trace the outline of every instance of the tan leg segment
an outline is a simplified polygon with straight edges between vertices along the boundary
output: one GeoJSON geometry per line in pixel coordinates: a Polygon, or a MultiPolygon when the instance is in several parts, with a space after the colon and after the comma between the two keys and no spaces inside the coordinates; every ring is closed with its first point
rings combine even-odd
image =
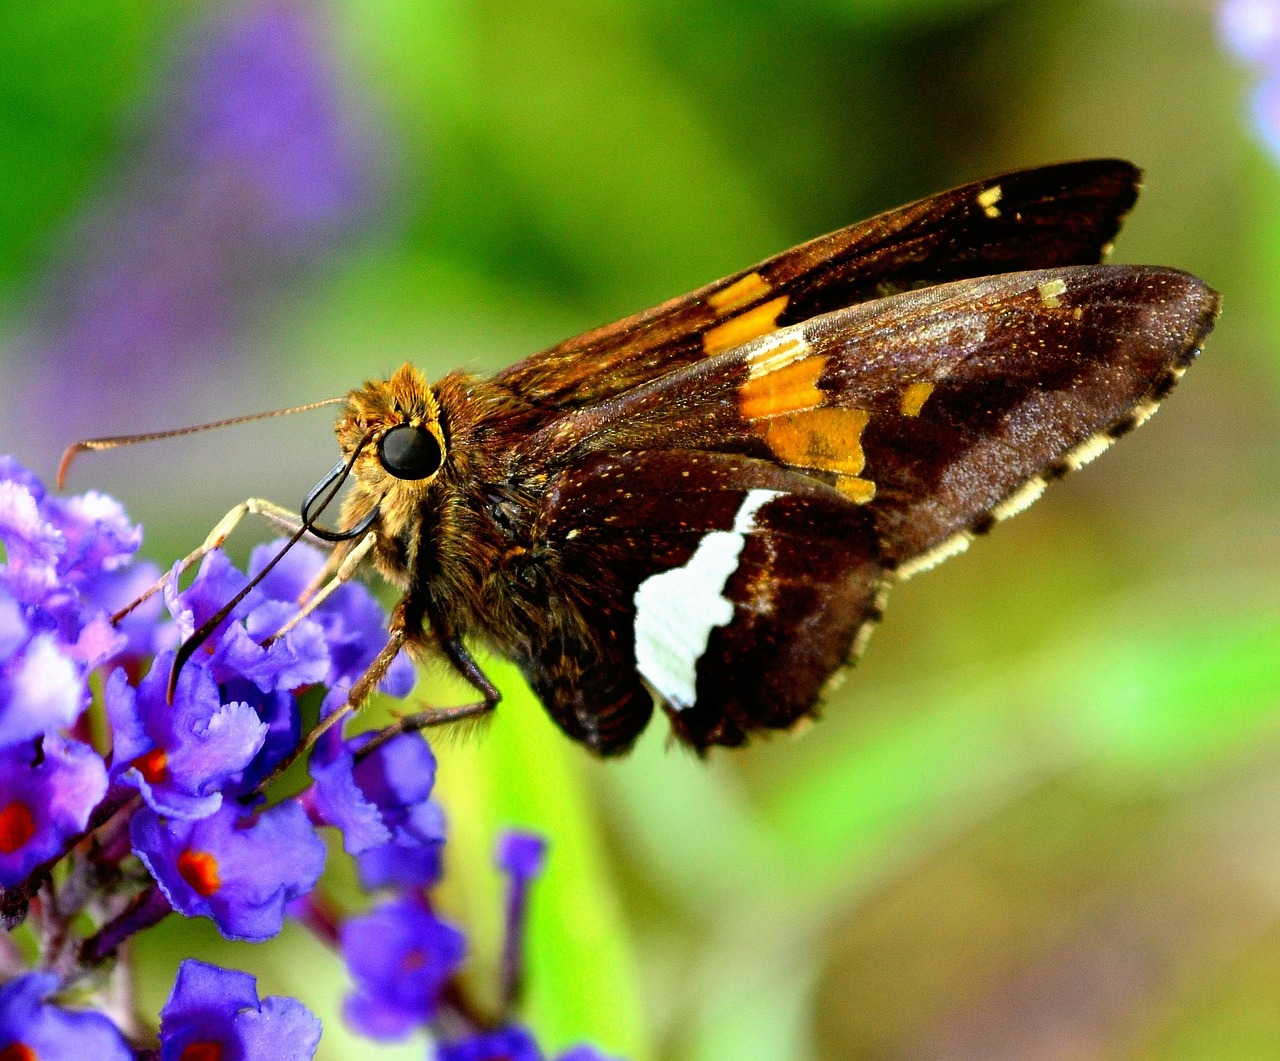
{"type": "MultiPolygon", "coordinates": [[[[232,509],[217,523],[200,546],[187,555],[179,564],[178,573],[183,573],[209,553],[223,544],[243,517],[248,514],[261,515],[279,527],[291,533],[295,533],[301,524],[300,516],[265,499],[249,498],[232,509]]],[[[173,574],[172,568],[142,594],[112,616],[112,623],[118,622],[164,587],[173,574]]]]}
{"type": "Polygon", "coordinates": [[[301,594],[299,611],[282,627],[262,644],[268,645],[287,633],[328,598],[338,587],[351,579],[378,539],[375,532],[369,531],[355,547],[345,551],[345,556],[335,552],[320,573],[323,582],[318,590],[314,589],[315,581],[301,594]],[[336,572],[331,570],[334,564],[337,560],[336,572]]]}

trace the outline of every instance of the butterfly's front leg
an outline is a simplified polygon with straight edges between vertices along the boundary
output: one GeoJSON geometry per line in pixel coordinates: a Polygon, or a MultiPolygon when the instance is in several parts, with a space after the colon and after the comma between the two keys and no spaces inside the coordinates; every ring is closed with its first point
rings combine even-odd
{"type": "MultiPolygon", "coordinates": [[[[466,648],[461,637],[453,631],[439,633],[433,643],[458,673],[481,694],[482,699],[473,703],[444,708],[425,708],[415,713],[399,717],[397,721],[381,729],[359,752],[357,758],[363,758],[399,735],[466,720],[477,720],[492,714],[501,699],[501,694],[466,648]]],[[[412,639],[408,646],[411,652],[418,646],[427,643],[424,635],[420,639],[412,639]]],[[[443,631],[448,629],[433,621],[432,628],[443,631]]]]}

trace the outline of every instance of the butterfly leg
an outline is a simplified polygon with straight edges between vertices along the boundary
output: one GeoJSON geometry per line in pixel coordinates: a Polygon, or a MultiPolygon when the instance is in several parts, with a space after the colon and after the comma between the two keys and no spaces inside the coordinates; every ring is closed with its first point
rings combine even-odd
{"type": "Polygon", "coordinates": [[[353,577],[361,564],[376,543],[376,532],[370,531],[355,547],[341,551],[335,550],[317,576],[303,592],[299,599],[300,609],[286,624],[268,638],[263,644],[270,644],[291,630],[318,607],[338,588],[353,577]]]}
{"type": "Polygon", "coordinates": [[[256,798],[289,769],[298,758],[308,753],[325,733],[359,709],[385,675],[408,639],[407,627],[403,619],[403,601],[392,616],[388,641],[352,687],[345,701],[317,724],[290,753],[283,758],[257,786],[246,800],[256,798]]]}
{"type": "Polygon", "coordinates": [[[412,714],[403,716],[381,730],[360,750],[356,758],[363,758],[399,735],[469,719],[476,719],[492,714],[501,699],[501,694],[466,649],[460,638],[452,636],[441,640],[440,647],[452,666],[483,696],[480,701],[448,708],[428,708],[412,714]]]}
{"type": "MultiPolygon", "coordinates": [[[[262,515],[282,529],[291,533],[296,532],[302,521],[298,515],[265,499],[249,498],[234,507],[210,531],[203,543],[180,561],[177,574],[182,574],[209,553],[223,544],[244,516],[249,514],[262,515]]],[[[171,569],[139,596],[112,615],[112,622],[117,623],[163,588],[174,574],[171,569]]]]}

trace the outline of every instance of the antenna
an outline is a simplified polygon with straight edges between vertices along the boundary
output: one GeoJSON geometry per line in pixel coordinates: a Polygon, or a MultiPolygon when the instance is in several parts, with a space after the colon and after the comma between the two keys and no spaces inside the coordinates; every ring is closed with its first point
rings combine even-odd
{"type": "Polygon", "coordinates": [[[66,449],[61,459],[57,475],[57,482],[59,489],[63,488],[66,476],[75,457],[82,452],[107,450],[140,443],[172,438],[263,419],[303,412],[345,401],[346,397],[338,397],[301,405],[234,417],[197,425],[188,426],[162,431],[91,439],[74,443],[66,449]]]}

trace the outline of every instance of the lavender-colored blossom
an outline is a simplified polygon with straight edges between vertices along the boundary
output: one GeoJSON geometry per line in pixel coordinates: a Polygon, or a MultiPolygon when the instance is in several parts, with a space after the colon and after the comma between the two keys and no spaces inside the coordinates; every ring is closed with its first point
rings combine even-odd
{"type": "Polygon", "coordinates": [[[229,1061],[308,1061],[314,1056],[321,1034],[320,1021],[297,999],[275,995],[259,1001],[255,977],[240,971],[224,969],[188,958],[180,964],[172,993],[161,1012],[160,1033],[161,1061],[186,1061],[193,1058],[217,1058],[229,1061]]]}
{"type": "Polygon", "coordinates": [[[98,1013],[66,1010],[46,1000],[58,990],[58,977],[47,973],[31,973],[16,978],[0,987],[0,1058],[14,1061],[92,1058],[96,1061],[133,1061],[134,1054],[115,1025],[106,1017],[98,1013]]]}
{"type": "Polygon", "coordinates": [[[442,810],[430,798],[437,766],[429,745],[417,734],[405,734],[394,739],[357,763],[354,754],[367,740],[366,736],[338,746],[337,752],[327,752],[338,742],[328,742],[312,761],[311,774],[316,783],[311,794],[313,813],[318,820],[341,830],[345,849],[356,857],[362,885],[368,889],[390,886],[413,888],[433,885],[438,881],[445,828],[442,810]]]}
{"type": "Polygon", "coordinates": [[[238,182],[259,201],[261,223],[274,235],[288,239],[309,239],[350,219],[369,196],[366,151],[335,93],[335,72],[324,58],[325,43],[305,4],[282,0],[254,4],[240,18],[226,19],[194,59],[178,105],[183,116],[178,131],[180,146],[196,167],[213,169],[238,182]]]}
{"type": "Polygon", "coordinates": [[[436,1048],[436,1061],[543,1061],[544,1056],[532,1034],[524,1026],[512,1024],[498,1029],[480,1032],[451,1042],[438,1044],[436,1048]]]}
{"type": "MultiPolygon", "coordinates": [[[[104,596],[110,584],[125,578],[141,538],[141,528],[130,523],[119,503],[93,492],[66,499],[49,497],[37,478],[10,457],[0,458],[0,540],[5,546],[5,562],[0,565],[0,746],[18,743],[73,724],[88,703],[87,672],[127,650],[131,638],[111,625],[104,596]]],[[[154,619],[139,616],[131,629],[135,645],[146,645],[153,637],[154,619]]]]}
{"type": "Polygon", "coordinates": [[[0,625],[5,626],[4,637],[10,651],[0,650],[0,747],[14,745],[74,723],[88,703],[88,689],[82,669],[66,655],[53,635],[39,634],[24,640],[15,637],[20,617],[17,604],[0,587],[0,625]]]}
{"type": "Polygon", "coordinates": [[[93,809],[107,792],[107,769],[98,754],[85,744],[53,735],[45,736],[38,750],[33,742],[0,750],[0,886],[11,887],[21,883],[37,866],[63,853],[69,839],[83,832],[93,809]]]}
{"type": "Polygon", "coordinates": [[[173,653],[158,656],[148,674],[135,689],[120,669],[113,672],[105,683],[104,698],[113,733],[113,776],[139,789],[149,806],[162,815],[192,819],[206,817],[223,805],[222,788],[248,766],[263,744],[268,728],[247,702],[224,701],[209,671],[200,666],[186,666],[179,676],[173,703],[168,703],[166,694],[173,653]]]}
{"type": "Polygon", "coordinates": [[[504,834],[498,842],[497,865],[508,874],[508,887],[504,915],[504,937],[502,961],[502,981],[503,997],[509,1005],[514,1004],[519,991],[523,974],[530,887],[533,881],[542,871],[545,863],[546,841],[539,835],[532,832],[513,830],[504,834]]]}
{"type": "Polygon", "coordinates": [[[187,916],[208,916],[226,938],[256,942],[275,936],[282,926],[286,903],[312,890],[324,866],[325,849],[299,804],[287,801],[255,815],[245,815],[237,805],[224,805],[218,812],[197,821],[165,819],[146,806],[133,816],[130,833],[134,849],[175,909],[187,916]]]}
{"type": "MultiPolygon", "coordinates": [[[[322,629],[310,619],[304,619],[281,637],[272,638],[296,613],[296,608],[270,599],[256,586],[215,629],[203,645],[202,664],[208,666],[219,684],[244,678],[265,692],[290,689],[322,681],[329,668],[329,656],[322,629]]],[[[165,585],[165,598],[181,636],[188,638],[246,586],[249,578],[234,568],[224,554],[216,550],[206,555],[194,580],[184,592],[176,590],[176,576],[165,585]]]]}
{"type": "Polygon", "coordinates": [[[440,992],[447,979],[458,969],[465,955],[466,946],[463,934],[414,900],[400,899],[381,904],[366,914],[346,921],[341,932],[341,949],[355,983],[355,990],[344,1003],[344,1017],[358,1032],[381,1041],[399,1040],[431,1020],[437,1012],[440,992]]]}

